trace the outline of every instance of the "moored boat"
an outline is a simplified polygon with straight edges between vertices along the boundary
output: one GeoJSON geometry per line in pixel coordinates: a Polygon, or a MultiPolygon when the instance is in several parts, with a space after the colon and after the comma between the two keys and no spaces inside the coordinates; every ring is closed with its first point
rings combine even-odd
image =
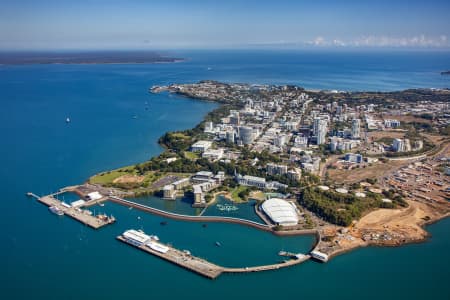
{"type": "Polygon", "coordinates": [[[51,212],[55,214],[60,216],[64,215],[64,214],[63,210],[55,206],[50,206],[49,209],[51,212]]]}

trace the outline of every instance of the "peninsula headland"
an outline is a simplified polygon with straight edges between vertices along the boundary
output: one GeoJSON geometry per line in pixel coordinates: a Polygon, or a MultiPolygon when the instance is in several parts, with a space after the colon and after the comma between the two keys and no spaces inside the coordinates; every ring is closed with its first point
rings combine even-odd
{"type": "Polygon", "coordinates": [[[259,200],[255,211],[276,234],[296,234],[316,232],[320,238],[315,249],[329,257],[357,247],[371,245],[397,246],[406,243],[422,241],[428,236],[423,226],[449,215],[450,207],[448,200],[449,192],[448,168],[450,121],[444,112],[449,110],[450,90],[420,89],[395,92],[361,92],[309,91],[297,86],[230,84],[207,80],[192,84],[175,84],[168,86],[154,86],[149,90],[153,93],[168,92],[195,99],[218,102],[221,106],[207,115],[204,120],[193,129],[165,133],[158,142],[167,149],[160,155],[140,164],[102,173],[90,178],[89,183],[118,190],[125,195],[155,194],[169,201],[183,195],[191,195],[193,207],[205,207],[212,204],[219,193],[234,201],[259,200]],[[281,217],[263,204],[273,198],[281,198],[282,202],[274,203],[287,216],[281,217]],[[294,208],[283,207],[286,203],[294,208]]]}
{"type": "Polygon", "coordinates": [[[36,51],[30,52],[24,51],[22,52],[0,52],[0,64],[7,65],[49,64],[120,64],[131,63],[135,64],[152,63],[171,63],[181,61],[184,59],[178,58],[168,57],[152,51],[86,51],[80,52],[68,51],[58,52],[36,51]]]}
{"type": "MultiPolygon", "coordinates": [[[[207,114],[202,122],[192,129],[165,133],[158,141],[166,149],[159,155],[145,162],[97,174],[82,185],[63,188],[56,193],[41,197],[32,193],[28,195],[51,207],[53,212],[71,217],[96,229],[116,222],[115,218],[104,214],[96,216],[86,208],[108,201],[169,218],[198,222],[228,222],[249,226],[278,235],[315,235],[316,243],[308,254],[279,252],[281,256],[290,256],[284,263],[234,270],[214,265],[188,254],[190,263],[179,265],[213,279],[222,272],[257,272],[291,266],[312,258],[324,262],[337,255],[365,245],[397,246],[407,243],[424,241],[428,236],[423,226],[449,216],[450,172],[450,91],[446,89],[415,89],[396,92],[362,92],[310,91],[297,86],[233,84],[207,80],[192,84],[176,84],[150,87],[150,93],[168,92],[185,97],[221,103],[219,107],[207,114]],[[257,201],[253,211],[262,222],[230,217],[202,215],[207,207],[214,204],[219,194],[235,202],[257,201]],[[155,195],[169,202],[183,196],[190,199],[193,207],[202,209],[199,215],[183,215],[143,205],[123,198],[155,195]],[[77,193],[82,198],[70,205],[54,198],[65,192],[77,193]],[[204,271],[206,264],[216,272],[204,271]]],[[[151,237],[137,231],[130,230],[123,233],[118,239],[176,264],[185,254],[177,249],[154,243],[151,237]]]]}

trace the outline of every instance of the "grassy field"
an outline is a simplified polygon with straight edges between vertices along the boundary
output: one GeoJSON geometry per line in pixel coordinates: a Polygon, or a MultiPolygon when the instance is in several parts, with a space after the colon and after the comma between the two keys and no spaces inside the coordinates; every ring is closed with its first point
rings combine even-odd
{"type": "Polygon", "coordinates": [[[198,153],[186,151],[184,153],[184,157],[191,160],[197,160],[199,157],[198,153]]]}
{"type": "Polygon", "coordinates": [[[410,115],[384,115],[383,118],[386,119],[395,119],[401,121],[402,123],[406,123],[415,122],[422,123],[431,124],[431,120],[425,119],[426,118],[417,117],[410,115]]]}
{"type": "Polygon", "coordinates": [[[328,172],[329,178],[333,181],[340,183],[352,183],[361,181],[367,178],[375,178],[380,177],[384,174],[406,163],[404,162],[395,162],[391,161],[393,162],[385,163],[378,162],[370,166],[365,167],[367,168],[358,168],[350,170],[329,169],[328,172]]]}
{"type": "Polygon", "coordinates": [[[184,139],[190,139],[190,137],[181,132],[171,132],[171,135],[174,137],[184,139]]]}
{"type": "Polygon", "coordinates": [[[246,190],[247,188],[246,186],[242,186],[240,185],[231,190],[231,197],[233,201],[240,202],[245,202],[246,200],[241,198],[238,194],[242,191],[246,190]]]}
{"type": "Polygon", "coordinates": [[[369,138],[373,140],[373,141],[377,141],[388,138],[392,139],[397,138],[402,138],[406,135],[405,134],[404,132],[394,131],[373,131],[368,134],[369,138]]]}
{"type": "Polygon", "coordinates": [[[121,176],[128,174],[131,175],[135,175],[136,173],[132,167],[125,167],[123,168],[122,168],[97,174],[89,178],[89,182],[93,184],[102,184],[100,185],[109,184],[113,182],[113,181],[121,176]],[[126,170],[133,170],[130,172],[126,172],[126,170]]]}
{"type": "Polygon", "coordinates": [[[250,193],[250,198],[261,201],[264,201],[266,198],[265,194],[261,191],[254,191],[250,193]]]}

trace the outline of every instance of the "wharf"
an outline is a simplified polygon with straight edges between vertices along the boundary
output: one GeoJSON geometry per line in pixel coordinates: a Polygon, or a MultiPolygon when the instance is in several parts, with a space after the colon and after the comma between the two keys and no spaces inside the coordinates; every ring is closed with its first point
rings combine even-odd
{"type": "Polygon", "coordinates": [[[32,193],[27,193],[28,196],[36,198],[40,202],[48,206],[55,206],[64,212],[64,214],[92,228],[97,229],[112,223],[116,220],[108,218],[103,219],[93,215],[90,211],[72,207],[67,207],[61,204],[63,203],[50,195],[40,197],[32,193]]]}
{"type": "Polygon", "coordinates": [[[303,256],[297,259],[292,259],[286,260],[280,263],[267,265],[256,266],[252,267],[238,268],[223,268],[223,272],[228,273],[240,273],[259,272],[263,271],[276,270],[282,268],[291,266],[303,263],[311,258],[310,255],[303,255],[303,256]]]}
{"type": "Polygon", "coordinates": [[[137,248],[143,251],[154,255],[170,262],[191,271],[213,280],[223,273],[245,273],[266,271],[275,270],[300,264],[310,259],[310,255],[302,255],[297,258],[286,260],[280,263],[265,265],[237,268],[229,268],[217,265],[205,260],[186,253],[170,246],[166,245],[169,249],[166,253],[159,252],[150,248],[144,244],[140,245],[136,245],[128,242],[121,234],[117,239],[127,244],[137,248]]]}
{"type": "Polygon", "coordinates": [[[138,246],[127,242],[125,238],[121,236],[118,236],[117,239],[121,241],[137,248],[145,252],[152,254],[179,266],[208,278],[210,279],[214,279],[220,275],[223,272],[224,268],[197,257],[191,255],[172,247],[166,245],[170,249],[165,253],[159,252],[148,247],[149,246],[143,245],[138,246]]]}

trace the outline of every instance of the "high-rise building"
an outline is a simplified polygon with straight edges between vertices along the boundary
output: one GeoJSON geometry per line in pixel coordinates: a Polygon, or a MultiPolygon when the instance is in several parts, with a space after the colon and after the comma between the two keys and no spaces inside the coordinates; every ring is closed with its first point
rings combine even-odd
{"type": "Polygon", "coordinates": [[[205,125],[204,132],[209,133],[213,132],[214,126],[213,122],[208,121],[210,122],[205,122],[205,125]]]}
{"type": "Polygon", "coordinates": [[[401,139],[395,138],[397,139],[394,139],[392,147],[395,152],[400,152],[404,151],[404,141],[401,139]]]}
{"type": "Polygon", "coordinates": [[[315,117],[313,121],[313,136],[317,136],[319,127],[319,124],[321,119],[319,117],[315,117]]]}
{"type": "Polygon", "coordinates": [[[351,135],[353,139],[359,139],[360,137],[360,127],[361,123],[360,119],[353,119],[352,124],[352,128],[351,135]]]}
{"type": "Polygon", "coordinates": [[[330,151],[334,152],[336,151],[339,144],[339,138],[335,136],[331,138],[330,145],[330,151]]]}
{"type": "Polygon", "coordinates": [[[226,134],[226,139],[228,143],[234,144],[235,142],[235,132],[233,131],[227,131],[226,134]]]}
{"type": "Polygon", "coordinates": [[[240,125],[240,115],[239,111],[234,110],[230,110],[230,117],[229,115],[230,124],[232,124],[238,126],[240,125]]]}
{"type": "Polygon", "coordinates": [[[244,145],[253,143],[254,137],[254,131],[252,127],[246,126],[243,126],[239,127],[239,136],[241,140],[244,145]]]}
{"type": "Polygon", "coordinates": [[[327,128],[327,124],[326,120],[322,120],[321,118],[318,123],[318,127],[316,137],[317,145],[320,145],[325,143],[326,139],[327,128]]]}

